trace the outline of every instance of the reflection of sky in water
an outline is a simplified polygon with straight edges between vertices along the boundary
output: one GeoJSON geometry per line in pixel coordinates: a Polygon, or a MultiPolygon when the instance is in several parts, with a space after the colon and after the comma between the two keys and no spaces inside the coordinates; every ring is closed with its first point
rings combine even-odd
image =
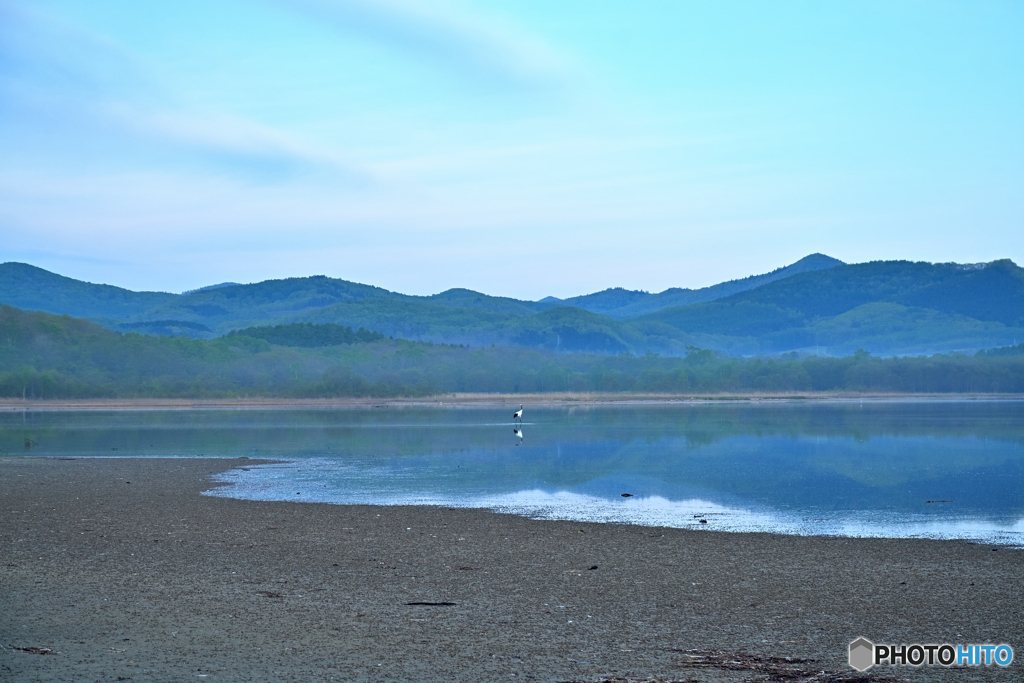
{"type": "Polygon", "coordinates": [[[455,463],[424,478],[425,470],[415,466],[395,468],[318,458],[237,470],[221,475],[220,480],[231,484],[208,494],[247,499],[357,504],[430,505],[483,508],[540,519],[555,519],[735,531],[758,531],[789,534],[882,537],[963,538],[1016,546],[1024,545],[1024,519],[1007,513],[994,515],[965,511],[965,505],[916,499],[917,506],[843,507],[808,505],[801,508],[785,498],[785,487],[778,488],[779,504],[740,499],[736,494],[703,488],[699,497],[669,497],[639,494],[624,497],[620,494],[658,486],[649,476],[632,476],[628,473],[571,487],[516,488],[521,483],[505,478],[482,485],[474,475],[462,480],[458,472],[464,468],[455,463]]]}
{"type": "Polygon", "coordinates": [[[530,409],[521,436],[513,431],[510,411],[495,409],[164,411],[108,413],[56,413],[0,416],[0,452],[21,452],[23,437],[38,442],[30,454],[80,457],[102,455],[274,457],[290,461],[228,473],[214,495],[256,499],[379,504],[429,504],[482,507],[540,518],[584,520],[695,528],[861,536],[967,538],[1024,546],[1024,401],[739,404],[530,409]]]}

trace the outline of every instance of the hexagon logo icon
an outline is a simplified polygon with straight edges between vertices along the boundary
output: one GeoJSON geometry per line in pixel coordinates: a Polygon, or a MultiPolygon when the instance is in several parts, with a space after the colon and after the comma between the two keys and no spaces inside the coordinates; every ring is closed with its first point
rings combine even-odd
{"type": "Polygon", "coordinates": [[[849,665],[856,670],[862,672],[870,668],[874,663],[874,644],[862,636],[849,644],[849,665]]]}

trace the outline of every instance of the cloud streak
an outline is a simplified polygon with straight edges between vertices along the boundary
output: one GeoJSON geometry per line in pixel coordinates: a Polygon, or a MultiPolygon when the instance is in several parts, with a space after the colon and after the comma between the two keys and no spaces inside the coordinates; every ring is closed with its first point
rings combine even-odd
{"type": "Polygon", "coordinates": [[[560,51],[536,36],[507,20],[472,11],[449,2],[413,2],[408,0],[273,0],[318,22],[326,22],[335,28],[429,60],[447,70],[478,82],[517,87],[563,87],[579,73],[579,66],[568,54],[560,51]]]}
{"type": "Polygon", "coordinates": [[[305,141],[295,135],[230,113],[194,111],[175,102],[173,94],[165,92],[130,53],[109,41],[9,2],[0,5],[0,93],[6,104],[0,111],[0,149],[4,149],[8,167],[17,159],[26,165],[57,164],[64,173],[114,167],[149,169],[154,162],[185,170],[227,175],[248,182],[282,181],[297,176],[327,176],[344,186],[362,186],[372,182],[371,175],[332,150],[305,141]]]}

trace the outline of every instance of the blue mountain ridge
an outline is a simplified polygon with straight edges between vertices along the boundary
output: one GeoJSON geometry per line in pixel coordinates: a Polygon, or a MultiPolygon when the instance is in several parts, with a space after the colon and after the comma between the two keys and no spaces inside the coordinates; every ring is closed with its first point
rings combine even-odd
{"type": "Polygon", "coordinates": [[[143,292],[73,280],[24,263],[0,263],[0,302],[17,308],[85,318],[116,331],[211,338],[242,328],[303,322],[361,327],[391,336],[442,343],[519,346],[574,352],[684,355],[693,345],[735,355],[796,353],[843,354],[862,348],[878,354],[899,355],[972,350],[1015,344],[1024,338],[1024,271],[1009,260],[969,265],[895,261],[849,264],[821,254],[814,254],[771,272],[695,290],[675,288],[652,294],[617,288],[563,300],[551,298],[533,301],[491,296],[468,289],[452,289],[430,296],[414,296],[324,276],[291,278],[248,284],[223,283],[180,294],[143,292]]]}

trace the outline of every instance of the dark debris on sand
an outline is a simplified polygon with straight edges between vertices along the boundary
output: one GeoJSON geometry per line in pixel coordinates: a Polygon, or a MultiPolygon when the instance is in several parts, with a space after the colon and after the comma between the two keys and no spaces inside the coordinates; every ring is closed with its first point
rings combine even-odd
{"type": "Polygon", "coordinates": [[[13,650],[29,654],[44,655],[52,655],[57,654],[52,649],[48,648],[31,646],[33,647],[23,647],[11,646],[13,650]]]}
{"type": "MultiPolygon", "coordinates": [[[[797,658],[764,656],[747,653],[726,653],[707,650],[680,650],[678,666],[684,669],[721,672],[734,672],[741,676],[746,671],[749,675],[739,680],[752,683],[901,683],[906,679],[870,673],[825,671],[815,660],[797,658]]],[[[686,678],[646,678],[642,679],[613,677],[600,679],[589,683],[700,683],[704,679],[686,678]]],[[[562,683],[586,683],[582,681],[563,681],[562,683]]]]}

